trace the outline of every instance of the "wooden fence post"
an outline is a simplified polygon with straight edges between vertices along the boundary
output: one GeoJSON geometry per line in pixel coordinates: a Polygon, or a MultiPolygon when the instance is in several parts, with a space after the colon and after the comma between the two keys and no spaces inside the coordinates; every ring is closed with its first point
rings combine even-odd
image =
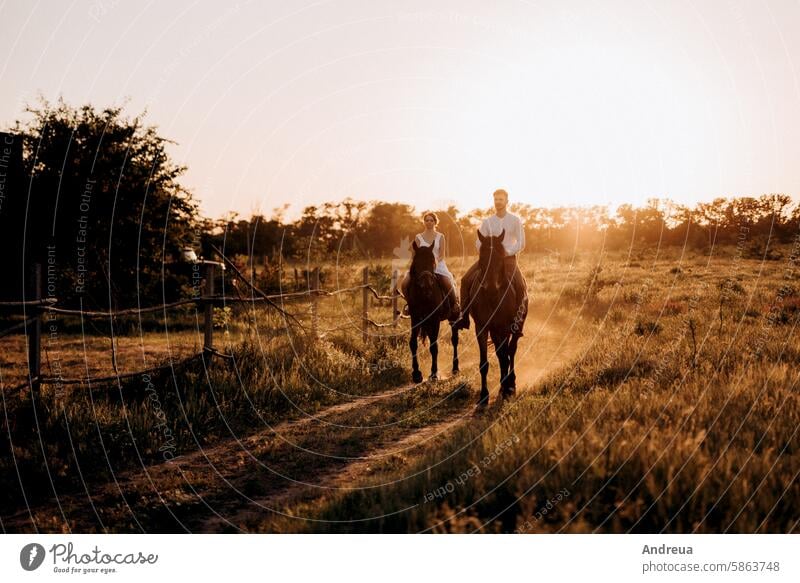
{"type": "Polygon", "coordinates": [[[295,291],[299,291],[300,290],[299,277],[298,271],[296,267],[294,269],[294,273],[295,291]]]}
{"type": "Polygon", "coordinates": [[[366,286],[369,284],[369,267],[365,266],[363,269],[363,275],[362,279],[363,283],[362,296],[362,323],[363,321],[362,338],[363,342],[367,342],[368,338],[368,299],[369,291],[366,286]]]}
{"type": "Polygon", "coordinates": [[[310,295],[311,299],[311,316],[312,332],[315,337],[318,337],[319,333],[319,328],[318,324],[319,320],[318,311],[318,305],[319,297],[317,292],[320,288],[320,268],[316,267],[312,272],[311,287],[311,291],[310,295]]]}
{"type": "MultiPolygon", "coordinates": [[[[209,350],[213,350],[213,302],[209,299],[205,299],[205,318],[204,351],[209,350]]],[[[206,263],[205,297],[209,298],[214,295],[214,285],[215,265],[212,263],[206,263]]]]}
{"type": "Polygon", "coordinates": [[[392,313],[392,319],[393,327],[397,327],[399,318],[397,286],[398,286],[398,271],[396,268],[392,273],[392,278],[391,291],[392,297],[391,301],[392,313]]]}
{"type": "MultiPolygon", "coordinates": [[[[41,381],[41,325],[42,317],[41,306],[38,305],[33,308],[35,314],[31,319],[31,323],[28,334],[28,354],[29,372],[32,392],[35,398],[38,398],[41,381]]],[[[40,301],[42,297],[42,280],[41,263],[36,263],[32,274],[30,292],[34,296],[30,299],[40,301]]]]}

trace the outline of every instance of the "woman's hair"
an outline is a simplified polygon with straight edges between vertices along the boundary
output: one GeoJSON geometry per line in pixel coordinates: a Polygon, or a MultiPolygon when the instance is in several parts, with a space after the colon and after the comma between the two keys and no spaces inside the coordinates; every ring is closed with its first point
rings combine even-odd
{"type": "Polygon", "coordinates": [[[439,220],[437,215],[433,212],[427,212],[423,214],[423,221],[425,221],[428,217],[432,217],[434,221],[435,224],[438,224],[439,220]]]}

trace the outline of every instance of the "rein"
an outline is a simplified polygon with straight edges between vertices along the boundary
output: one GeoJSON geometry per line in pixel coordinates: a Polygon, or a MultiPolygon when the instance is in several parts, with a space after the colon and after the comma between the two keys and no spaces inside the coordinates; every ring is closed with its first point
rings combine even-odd
{"type": "Polygon", "coordinates": [[[478,285],[477,291],[489,291],[490,288],[488,284],[490,280],[486,279],[490,269],[500,270],[499,278],[499,282],[508,286],[511,282],[510,278],[507,276],[505,268],[505,255],[500,255],[499,265],[492,265],[489,258],[484,258],[479,267],[480,276],[473,281],[473,289],[470,291],[475,291],[475,285],[478,285]]]}

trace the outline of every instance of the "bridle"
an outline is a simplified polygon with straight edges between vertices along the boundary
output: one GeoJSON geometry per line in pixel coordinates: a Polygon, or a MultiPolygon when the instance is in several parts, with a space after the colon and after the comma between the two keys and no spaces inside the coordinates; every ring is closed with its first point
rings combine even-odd
{"type": "Polygon", "coordinates": [[[421,289],[425,291],[434,289],[436,282],[436,277],[434,272],[435,268],[435,262],[431,262],[431,266],[421,266],[416,264],[421,262],[417,261],[416,263],[412,263],[412,268],[411,272],[412,278],[412,283],[414,283],[421,289]]]}
{"type": "Polygon", "coordinates": [[[494,284],[492,291],[499,293],[501,289],[501,281],[505,275],[504,259],[505,255],[502,251],[502,243],[498,242],[494,242],[486,254],[482,254],[479,259],[480,273],[480,282],[479,289],[486,291],[490,291],[490,283],[494,284]]]}

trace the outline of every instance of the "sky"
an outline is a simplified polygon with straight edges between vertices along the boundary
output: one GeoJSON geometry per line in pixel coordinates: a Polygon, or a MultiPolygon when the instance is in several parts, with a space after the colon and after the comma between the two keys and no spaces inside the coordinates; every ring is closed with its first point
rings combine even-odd
{"type": "Polygon", "coordinates": [[[199,200],[205,215],[216,218],[233,211],[245,216],[289,204],[294,217],[307,205],[346,198],[407,202],[420,209],[489,207],[493,190],[505,187],[512,201],[541,206],[641,203],[654,196],[687,203],[724,196],[782,193],[800,197],[800,26],[800,4],[797,0],[593,1],[382,1],[156,2],[22,0],[0,3],[0,126],[9,126],[37,96],[100,107],[123,104],[131,116],[147,111],[146,121],[176,143],[169,148],[176,162],[189,166],[183,182],[199,200]]]}

